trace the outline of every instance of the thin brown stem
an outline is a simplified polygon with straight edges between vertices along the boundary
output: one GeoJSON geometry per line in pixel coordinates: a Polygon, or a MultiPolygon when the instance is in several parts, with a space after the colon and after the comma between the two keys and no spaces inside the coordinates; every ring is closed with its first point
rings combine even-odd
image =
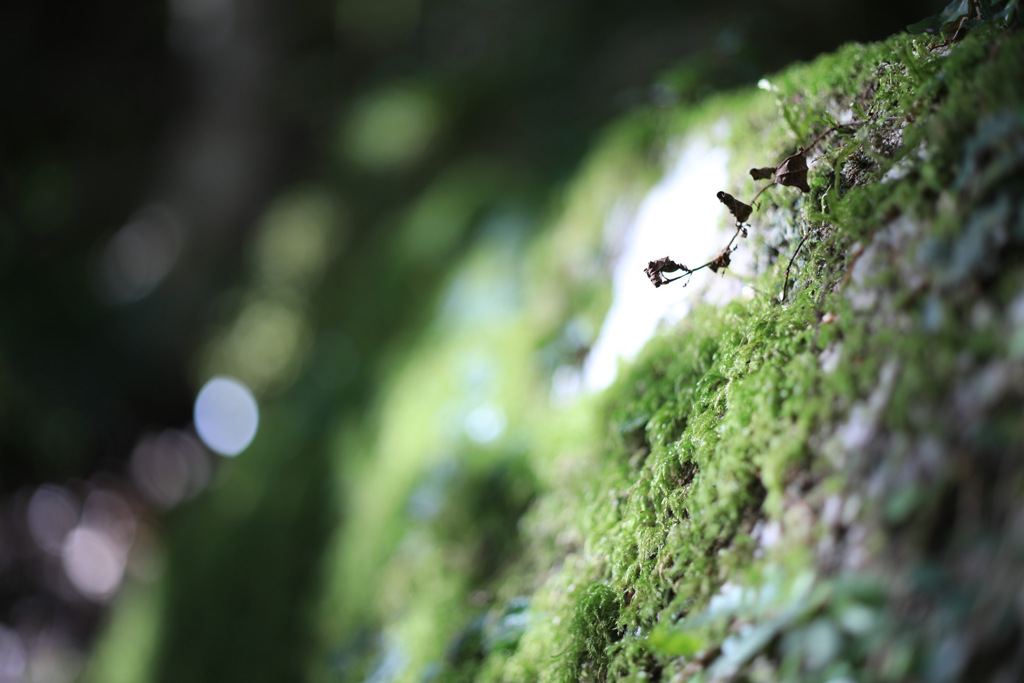
{"type": "MultiPolygon", "coordinates": [[[[814,138],[809,145],[804,148],[805,152],[812,149],[826,136],[842,128],[856,126],[864,125],[872,121],[855,120],[845,123],[839,123],[827,129],[814,138]]],[[[901,120],[905,117],[899,116],[892,116],[881,120],[887,122],[891,122],[901,120]]]]}
{"type": "Polygon", "coordinates": [[[692,274],[693,270],[687,270],[682,274],[673,278],[667,278],[660,284],[663,285],[679,280],[692,274]]]}
{"type": "MultiPolygon", "coordinates": [[[[815,148],[820,141],[828,135],[842,128],[863,125],[870,122],[861,120],[856,120],[845,123],[837,124],[828,128],[815,137],[809,144],[800,150],[805,153],[815,148]]],[[[771,183],[761,188],[749,202],[749,206],[754,206],[759,197],[767,190],[775,185],[779,184],[777,179],[773,179],[771,183]]],[[[895,116],[883,119],[886,123],[903,119],[904,117],[895,116]]]]}
{"type": "Polygon", "coordinates": [[[791,267],[805,242],[810,235],[810,231],[807,231],[803,236],[796,249],[787,266],[783,289],[780,296],[780,302],[786,301],[785,300],[787,293],[791,267]]]}
{"type": "Polygon", "coordinates": [[[749,205],[756,208],[755,204],[760,195],[768,189],[776,185],[778,181],[774,180],[772,182],[765,186],[760,190],[757,193],[749,203],[749,205]]]}
{"type": "Polygon", "coordinates": [[[732,246],[736,239],[740,234],[743,230],[743,225],[738,225],[734,234],[727,245],[726,249],[732,250],[732,246]]]}
{"type": "Polygon", "coordinates": [[[865,122],[860,121],[844,124],[838,124],[827,129],[821,133],[810,142],[811,143],[802,149],[806,152],[812,149],[826,136],[845,126],[856,125],[860,125],[865,122]]]}

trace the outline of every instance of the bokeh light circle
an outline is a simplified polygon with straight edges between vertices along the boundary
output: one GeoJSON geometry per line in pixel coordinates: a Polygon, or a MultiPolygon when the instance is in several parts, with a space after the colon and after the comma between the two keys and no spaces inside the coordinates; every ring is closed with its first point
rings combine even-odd
{"type": "Polygon", "coordinates": [[[80,526],[67,535],[63,549],[62,557],[65,573],[77,590],[85,596],[98,601],[105,601],[112,597],[121,583],[126,565],[126,550],[107,534],[101,530],[84,526],[80,526]]]}
{"type": "Polygon", "coordinates": [[[259,417],[258,405],[251,391],[239,381],[228,377],[218,376],[209,380],[200,391],[196,399],[194,410],[194,421],[196,430],[203,443],[214,452],[226,456],[235,456],[247,448],[255,436],[258,427],[259,417]]]}

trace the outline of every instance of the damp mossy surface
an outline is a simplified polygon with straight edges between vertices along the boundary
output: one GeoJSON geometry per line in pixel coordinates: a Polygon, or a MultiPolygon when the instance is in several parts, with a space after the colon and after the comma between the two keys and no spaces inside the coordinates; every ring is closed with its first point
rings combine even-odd
{"type": "Polygon", "coordinates": [[[337,424],[336,449],[344,522],[335,539],[315,670],[323,681],[989,680],[1021,678],[1024,622],[1017,604],[1024,572],[1024,38],[991,23],[946,47],[930,36],[897,36],[876,45],[854,45],[764,79],[761,88],[712,97],[698,105],[638,113],[612,131],[570,189],[547,231],[528,244],[486,234],[452,276],[434,325],[383,391],[372,425],[337,424]],[[853,120],[810,150],[809,192],[775,186],[761,196],[740,247],[750,255],[744,293],[723,305],[695,305],[680,324],[657,335],[604,394],[560,400],[550,378],[578,371],[609,303],[608,267],[614,256],[603,231],[606,215],[619,203],[636,203],[659,175],[661,151],[683,136],[710,136],[728,149],[733,185],[722,189],[745,200],[759,189],[746,169],[776,164],[822,131],[853,120]]]}

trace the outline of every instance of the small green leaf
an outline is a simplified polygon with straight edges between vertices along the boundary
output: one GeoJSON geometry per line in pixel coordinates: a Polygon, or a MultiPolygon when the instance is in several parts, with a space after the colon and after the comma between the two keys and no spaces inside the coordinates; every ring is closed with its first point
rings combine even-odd
{"type": "Polygon", "coordinates": [[[722,654],[708,670],[709,677],[732,677],[743,666],[770,645],[773,640],[786,628],[793,622],[790,614],[784,614],[770,620],[750,627],[738,633],[728,637],[722,644],[722,654]]]}
{"type": "Polygon", "coordinates": [[[940,14],[934,15],[908,26],[907,29],[909,33],[931,33],[936,32],[945,25],[969,13],[969,0],[953,0],[940,14]]]}
{"type": "Polygon", "coordinates": [[[705,649],[708,645],[706,637],[692,631],[683,630],[678,627],[669,627],[660,624],[650,635],[647,640],[648,646],[657,653],[668,656],[677,656],[690,657],[705,649]]]}

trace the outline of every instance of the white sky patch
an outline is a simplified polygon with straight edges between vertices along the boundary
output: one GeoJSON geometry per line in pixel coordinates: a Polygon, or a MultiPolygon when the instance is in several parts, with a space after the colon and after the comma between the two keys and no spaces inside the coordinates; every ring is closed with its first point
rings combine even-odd
{"type": "Polygon", "coordinates": [[[681,281],[655,289],[644,273],[649,261],[666,256],[693,268],[714,258],[728,242],[730,235],[723,219],[726,210],[716,197],[716,193],[727,188],[727,153],[701,138],[690,138],[684,142],[677,160],[662,179],[645,197],[626,235],[621,257],[615,266],[613,276],[613,301],[598,337],[584,364],[583,387],[591,391],[602,390],[614,381],[620,359],[631,360],[655,333],[661,321],[676,322],[689,311],[691,297],[705,289],[700,280],[719,277],[706,270],[694,275],[690,284],[684,288],[681,281]]]}

